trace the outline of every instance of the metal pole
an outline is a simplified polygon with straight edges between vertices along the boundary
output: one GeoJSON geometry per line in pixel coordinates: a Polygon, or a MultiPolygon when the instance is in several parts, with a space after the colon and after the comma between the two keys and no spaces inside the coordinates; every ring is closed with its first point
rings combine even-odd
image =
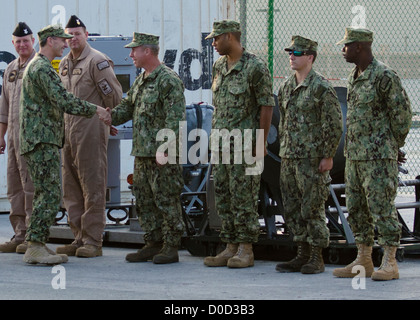
{"type": "Polygon", "coordinates": [[[239,16],[240,21],[242,34],[241,35],[241,42],[244,48],[245,47],[246,49],[247,45],[247,0],[241,0],[240,3],[240,8],[239,12],[240,18],[239,16]]]}
{"type": "Polygon", "coordinates": [[[272,77],[273,77],[273,72],[274,44],[274,0],[269,0],[268,3],[268,19],[267,23],[268,27],[268,67],[272,77]]]}

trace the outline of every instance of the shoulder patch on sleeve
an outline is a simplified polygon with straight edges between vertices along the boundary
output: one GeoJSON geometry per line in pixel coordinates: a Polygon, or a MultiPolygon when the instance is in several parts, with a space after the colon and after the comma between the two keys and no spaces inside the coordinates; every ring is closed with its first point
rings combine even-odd
{"type": "Polygon", "coordinates": [[[252,79],[252,83],[255,84],[256,84],[263,78],[264,74],[260,69],[257,69],[254,73],[252,79]]]}
{"type": "Polygon", "coordinates": [[[110,67],[110,63],[106,60],[103,61],[97,64],[97,67],[99,71],[103,71],[102,70],[107,68],[110,67]]]}
{"type": "Polygon", "coordinates": [[[383,91],[385,91],[387,88],[391,80],[391,78],[386,75],[385,74],[382,78],[381,82],[380,83],[380,89],[383,91]]]}
{"type": "Polygon", "coordinates": [[[114,91],[110,85],[107,80],[104,79],[100,81],[99,80],[98,85],[104,95],[108,95],[114,91]]]}
{"type": "Polygon", "coordinates": [[[174,86],[172,82],[170,81],[165,81],[163,84],[161,91],[162,95],[165,96],[171,91],[174,86]]]}

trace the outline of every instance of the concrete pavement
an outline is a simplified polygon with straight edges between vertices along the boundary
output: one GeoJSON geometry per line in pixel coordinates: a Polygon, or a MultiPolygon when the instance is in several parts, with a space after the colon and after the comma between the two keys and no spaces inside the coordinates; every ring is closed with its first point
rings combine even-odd
{"type": "MultiPolygon", "coordinates": [[[[179,263],[167,265],[155,265],[151,263],[126,263],[124,257],[128,253],[136,250],[131,248],[104,247],[102,257],[90,259],[70,257],[69,262],[58,267],[33,266],[25,264],[22,260],[23,256],[18,254],[0,254],[0,300],[7,300],[76,300],[159,300],[164,301],[187,300],[231,300],[235,301],[248,300],[355,300],[420,299],[420,255],[406,256],[403,262],[399,263],[400,279],[386,282],[375,282],[369,279],[339,279],[332,276],[335,265],[327,265],[324,273],[316,275],[304,275],[299,273],[282,274],[275,271],[276,261],[256,261],[254,267],[245,269],[211,268],[203,266],[203,258],[191,256],[187,251],[181,250],[179,263]]],[[[0,243],[9,240],[13,233],[7,215],[0,214],[0,243]]],[[[48,244],[54,250],[59,244],[48,244]]]]}

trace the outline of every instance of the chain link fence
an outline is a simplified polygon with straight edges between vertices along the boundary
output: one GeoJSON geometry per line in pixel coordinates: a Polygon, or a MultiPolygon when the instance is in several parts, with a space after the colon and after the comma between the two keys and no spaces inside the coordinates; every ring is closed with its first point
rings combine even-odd
{"type": "MultiPolygon", "coordinates": [[[[408,170],[408,174],[401,176],[403,180],[414,179],[420,174],[420,16],[418,0],[380,0],[360,1],[338,0],[236,0],[236,16],[242,27],[242,42],[244,47],[265,59],[273,76],[274,93],[277,93],[281,83],[292,74],[289,63],[288,55],[284,50],[290,43],[293,35],[300,35],[315,40],[319,43],[318,56],[313,68],[330,80],[335,87],[346,87],[347,77],[355,65],[346,62],[342,56],[342,47],[335,44],[344,37],[345,27],[361,27],[371,29],[374,33],[373,52],[375,57],[391,67],[398,73],[409,96],[414,113],[413,126],[408,137],[404,150],[407,154],[407,162],[404,167],[408,170]]],[[[400,189],[400,193],[410,193],[414,191],[413,187],[406,187],[400,189]]]]}

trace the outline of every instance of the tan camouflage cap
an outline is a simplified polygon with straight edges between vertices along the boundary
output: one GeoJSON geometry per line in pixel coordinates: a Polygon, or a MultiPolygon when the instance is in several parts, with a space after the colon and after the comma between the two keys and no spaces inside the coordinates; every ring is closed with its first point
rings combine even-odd
{"type": "Polygon", "coordinates": [[[211,39],[225,33],[234,32],[241,32],[240,24],[237,22],[233,20],[221,20],[223,21],[214,22],[212,32],[204,39],[211,39]]]}
{"type": "Polygon", "coordinates": [[[310,39],[308,39],[298,35],[296,35],[292,37],[292,41],[290,47],[285,48],[284,50],[287,51],[311,51],[316,52],[318,48],[318,44],[317,42],[310,39]]]}
{"type": "Polygon", "coordinates": [[[40,30],[38,33],[39,42],[40,42],[50,37],[68,38],[73,38],[73,35],[67,34],[64,30],[61,25],[57,24],[58,25],[50,25],[40,30]]]}
{"type": "Polygon", "coordinates": [[[132,48],[144,45],[159,45],[159,36],[156,36],[151,34],[141,33],[134,32],[133,38],[132,42],[125,46],[125,48],[132,48]]]}
{"type": "Polygon", "coordinates": [[[373,42],[373,32],[367,29],[359,28],[352,28],[348,27],[347,29],[346,27],[345,35],[344,39],[343,39],[336,44],[336,45],[349,44],[347,43],[358,42],[373,42]]]}

